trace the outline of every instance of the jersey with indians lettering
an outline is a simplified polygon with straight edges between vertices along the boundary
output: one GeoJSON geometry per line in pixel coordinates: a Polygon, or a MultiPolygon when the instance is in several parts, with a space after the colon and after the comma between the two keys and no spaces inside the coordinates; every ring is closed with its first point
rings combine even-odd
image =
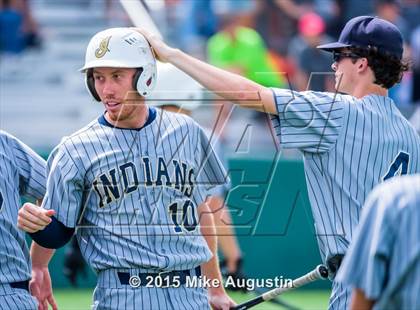
{"type": "MultiPolygon", "coordinates": [[[[420,138],[414,129],[402,115],[390,98],[376,95],[368,95],[359,99],[346,95],[314,91],[299,92],[283,89],[273,89],[278,115],[272,115],[272,123],[282,148],[298,148],[303,154],[307,187],[311,205],[321,257],[325,264],[338,254],[345,254],[360,216],[361,209],[367,196],[375,185],[395,175],[420,172],[420,138]]],[[[344,309],[350,297],[340,283],[333,283],[333,294],[330,301],[330,308],[344,309]]]]}
{"type": "Polygon", "coordinates": [[[34,199],[40,199],[45,195],[46,175],[46,165],[45,161],[26,145],[11,135],[1,130],[0,131],[0,239],[0,309],[37,309],[37,304],[34,298],[26,290],[14,288],[10,286],[31,279],[31,266],[29,252],[25,239],[25,233],[17,228],[17,221],[18,211],[21,204],[20,197],[23,196],[34,199]]]}
{"type": "Polygon", "coordinates": [[[129,129],[115,128],[102,116],[66,139],[54,150],[48,161],[49,180],[43,206],[48,209],[55,209],[57,219],[68,227],[76,227],[81,252],[91,267],[99,273],[98,287],[95,293],[95,301],[98,309],[155,308],[157,299],[168,304],[161,308],[177,308],[190,309],[208,307],[206,295],[203,290],[180,288],[150,289],[143,286],[133,290],[122,289],[114,271],[125,270],[145,273],[192,269],[211,259],[211,253],[204,238],[201,234],[197,208],[205,199],[209,188],[225,182],[225,172],[203,131],[191,118],[182,115],[149,108],[149,118],[141,129],[129,129]]]}

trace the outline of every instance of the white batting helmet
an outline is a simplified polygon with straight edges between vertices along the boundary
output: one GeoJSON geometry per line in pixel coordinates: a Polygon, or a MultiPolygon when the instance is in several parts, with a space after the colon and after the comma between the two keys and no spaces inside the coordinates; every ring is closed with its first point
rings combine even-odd
{"type": "Polygon", "coordinates": [[[148,103],[155,106],[174,105],[190,111],[198,107],[203,99],[203,87],[197,82],[185,73],[169,63],[158,63],[157,68],[159,78],[157,79],[155,88],[147,100],[148,103]]]}
{"type": "Polygon", "coordinates": [[[148,96],[154,88],[156,80],[156,61],[150,46],[146,39],[138,32],[130,28],[112,28],[99,32],[92,37],[87,47],[84,66],[79,70],[86,73],[86,86],[93,97],[98,101],[101,101],[94,87],[93,73],[91,69],[98,67],[130,68],[136,68],[138,69],[133,79],[133,88],[137,90],[140,95],[144,96],[148,96]]]}

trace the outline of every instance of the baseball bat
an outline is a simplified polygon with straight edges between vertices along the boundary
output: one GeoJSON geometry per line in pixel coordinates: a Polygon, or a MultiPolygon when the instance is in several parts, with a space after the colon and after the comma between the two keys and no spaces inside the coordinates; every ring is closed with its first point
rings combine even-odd
{"type": "Polygon", "coordinates": [[[135,26],[137,27],[141,27],[147,30],[161,38],[162,38],[162,35],[155,23],[147,11],[142,1],[138,0],[137,1],[129,0],[119,0],[122,6],[135,26]]]}
{"type": "MultiPolygon", "coordinates": [[[[286,310],[300,310],[300,308],[293,305],[279,298],[281,297],[277,296],[272,299],[268,300],[268,302],[281,306],[286,310]]],[[[254,290],[254,291],[257,295],[261,295],[269,291],[256,287],[254,290]]]]}
{"type": "Polygon", "coordinates": [[[289,287],[281,287],[273,289],[261,295],[256,297],[253,299],[238,305],[229,309],[233,310],[243,310],[248,309],[263,302],[270,300],[285,292],[305,285],[320,279],[328,279],[328,269],[323,265],[318,265],[315,269],[308,273],[292,281],[292,285],[289,287]]]}
{"type": "MultiPolygon", "coordinates": [[[[153,34],[158,36],[159,38],[163,39],[163,35],[159,29],[146,8],[145,0],[120,0],[120,3],[134,25],[136,27],[140,27],[146,29],[153,34]]],[[[172,71],[175,78],[183,75],[187,78],[194,80],[188,84],[193,85],[197,82],[176,67],[169,63],[164,64],[157,62],[158,77],[161,72],[166,71],[172,71]],[[178,73],[174,72],[178,70],[178,73]]]]}

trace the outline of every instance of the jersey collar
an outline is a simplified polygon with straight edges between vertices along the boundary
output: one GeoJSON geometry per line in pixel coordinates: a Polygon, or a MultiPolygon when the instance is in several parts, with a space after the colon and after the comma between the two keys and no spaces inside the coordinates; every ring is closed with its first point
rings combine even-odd
{"type": "Polygon", "coordinates": [[[108,122],[104,115],[106,114],[101,115],[98,119],[99,124],[112,128],[126,130],[134,130],[139,131],[152,123],[156,118],[156,109],[153,107],[148,107],[148,111],[149,111],[148,117],[145,123],[142,127],[138,128],[123,128],[117,127],[108,122]]]}

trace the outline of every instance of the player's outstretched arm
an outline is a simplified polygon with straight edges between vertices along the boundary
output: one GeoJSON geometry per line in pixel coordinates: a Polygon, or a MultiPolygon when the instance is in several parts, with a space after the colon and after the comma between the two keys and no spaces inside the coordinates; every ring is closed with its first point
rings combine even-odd
{"type": "Polygon", "coordinates": [[[199,211],[201,232],[205,239],[213,255],[211,260],[201,266],[202,268],[203,275],[209,279],[215,279],[220,285],[208,288],[210,305],[214,309],[227,310],[236,305],[234,301],[227,295],[223,285],[219,264],[217,252],[217,243],[216,228],[215,230],[213,215],[209,207],[206,203],[200,204],[199,211]]]}
{"type": "Polygon", "coordinates": [[[34,233],[40,230],[43,230],[46,226],[50,224],[52,220],[51,217],[55,214],[55,210],[47,210],[40,207],[34,204],[30,203],[25,203],[20,209],[18,213],[18,228],[19,228],[29,233],[34,233]]]}
{"type": "Polygon", "coordinates": [[[182,52],[178,49],[172,48],[167,45],[157,36],[150,33],[143,29],[137,28],[135,29],[143,34],[149,42],[155,52],[157,59],[162,61],[171,63],[189,75],[209,90],[215,93],[226,100],[231,101],[244,107],[272,114],[277,114],[274,97],[271,90],[239,75],[223,70],[199,60],[182,52]]]}
{"type": "Polygon", "coordinates": [[[42,247],[36,243],[32,242],[30,254],[31,254],[32,264],[32,278],[30,282],[30,289],[31,293],[38,301],[39,305],[38,310],[48,310],[50,304],[53,310],[58,309],[55,299],[54,299],[50,274],[49,275],[48,265],[50,260],[54,254],[55,250],[49,249],[42,247]]]}

